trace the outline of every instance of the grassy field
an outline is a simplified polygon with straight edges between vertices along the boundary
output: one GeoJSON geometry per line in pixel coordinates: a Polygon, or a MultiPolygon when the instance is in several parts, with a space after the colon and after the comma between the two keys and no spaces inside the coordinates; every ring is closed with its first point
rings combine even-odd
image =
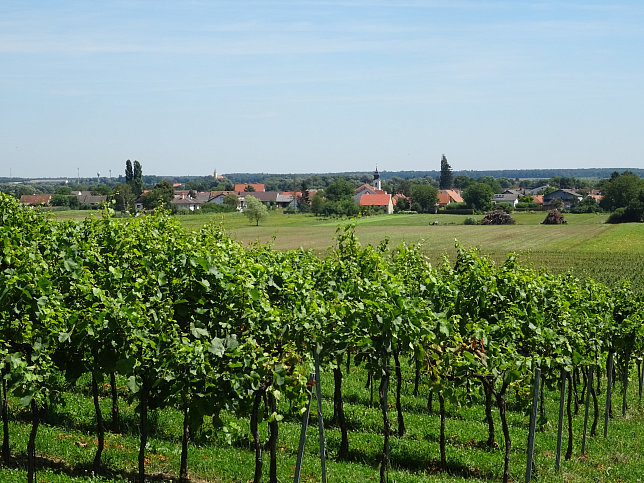
{"type": "MultiPolygon", "coordinates": [[[[362,244],[376,244],[387,237],[394,246],[402,242],[421,244],[423,252],[437,265],[446,256],[453,259],[456,253],[455,241],[466,247],[477,246],[485,254],[501,263],[511,252],[517,253],[523,263],[558,273],[570,272],[580,277],[589,276],[612,286],[624,279],[630,279],[635,286],[644,289],[644,224],[605,225],[606,215],[593,214],[566,215],[568,225],[540,225],[545,215],[541,213],[515,213],[516,225],[502,226],[462,225],[466,215],[401,215],[368,217],[357,220],[357,232],[362,244]],[[430,225],[437,220],[439,225],[430,225]]],[[[212,222],[218,223],[234,238],[246,244],[257,243],[270,243],[277,249],[307,248],[323,254],[333,243],[337,227],[347,221],[319,219],[312,216],[286,215],[275,213],[258,227],[250,225],[242,215],[231,214],[206,217],[199,215],[181,217],[182,222],[187,229],[197,229],[205,223],[212,222]]]]}
{"type": "MultiPolygon", "coordinates": [[[[406,214],[365,217],[356,220],[358,237],[363,244],[377,244],[386,237],[394,247],[401,242],[421,244],[423,251],[435,265],[442,262],[444,256],[454,259],[456,240],[465,247],[478,246],[484,254],[501,263],[510,252],[517,253],[522,263],[557,273],[571,273],[579,277],[591,277],[612,287],[624,279],[630,280],[637,289],[644,290],[644,224],[605,225],[607,214],[566,214],[567,225],[540,225],[546,214],[542,212],[515,213],[516,225],[498,226],[464,225],[465,215],[438,215],[406,214]]],[[[177,217],[187,230],[196,230],[206,224],[213,223],[220,226],[233,238],[247,245],[255,243],[269,243],[276,249],[306,248],[323,255],[333,244],[337,227],[346,224],[347,220],[318,218],[311,215],[286,215],[280,212],[271,212],[268,218],[256,226],[240,213],[181,215],[177,217]]],[[[88,212],[67,211],[55,213],[57,219],[82,219],[88,212]]],[[[479,215],[472,218],[483,218],[479,215]]]]}
{"type": "MultiPolygon", "coordinates": [[[[402,438],[392,437],[390,482],[499,481],[503,470],[503,439],[496,409],[494,414],[499,447],[490,451],[483,446],[487,433],[481,397],[474,395],[472,401],[448,402],[446,427],[448,471],[439,470],[439,419],[435,400],[433,413],[427,410],[428,387],[421,385],[419,396],[412,396],[413,371],[404,366],[403,405],[407,432],[402,438]]],[[[40,467],[38,473],[38,482],[115,481],[132,481],[136,474],[138,435],[135,404],[121,399],[122,434],[107,433],[102,475],[92,475],[90,469],[96,445],[93,408],[88,377],[79,383],[77,392],[64,394],[65,405],[51,410],[48,422],[40,427],[36,444],[40,467]]],[[[586,456],[581,455],[581,440],[583,432],[583,404],[574,419],[573,456],[570,461],[562,461],[561,473],[555,474],[556,437],[558,402],[556,386],[547,391],[545,411],[548,420],[537,434],[535,447],[536,481],[586,482],[591,481],[644,481],[644,455],[641,450],[644,414],[638,406],[636,384],[631,384],[630,399],[631,407],[623,418],[618,410],[609,424],[608,437],[603,439],[603,417],[599,418],[598,436],[588,439],[586,456]]],[[[336,427],[328,427],[333,411],[332,376],[323,370],[323,412],[325,419],[328,456],[327,467],[330,482],[347,481],[378,481],[378,464],[382,443],[382,418],[379,408],[370,404],[370,391],[363,386],[367,375],[362,368],[353,368],[344,383],[345,409],[350,430],[350,458],[348,462],[335,461],[341,435],[336,427]]],[[[193,481],[244,482],[253,480],[254,456],[248,435],[248,421],[224,415],[232,430],[227,434],[206,425],[189,449],[188,469],[193,481]]],[[[152,414],[152,434],[148,444],[146,463],[147,471],[153,481],[176,481],[179,463],[182,416],[178,410],[163,410],[152,414]]],[[[29,432],[27,414],[18,410],[12,400],[11,447],[15,459],[0,468],[0,481],[25,481],[24,453],[29,432]]],[[[511,476],[513,481],[524,480],[529,415],[518,410],[511,397],[509,419],[512,442],[511,476]]],[[[290,417],[280,423],[278,447],[278,481],[292,481],[301,424],[298,418],[290,417]]],[[[306,443],[302,481],[321,481],[316,418],[313,413],[306,443]]],[[[101,403],[109,425],[109,399],[106,387],[101,403]]],[[[389,413],[394,433],[397,429],[394,407],[389,413]]],[[[268,454],[264,454],[264,477],[268,478],[268,454]]],[[[618,408],[620,399],[618,384],[613,404],[618,408]]],[[[265,422],[260,425],[263,440],[267,435],[265,422]]],[[[604,406],[605,394],[604,390],[600,399],[600,412],[604,406]]],[[[564,431],[564,453],[568,439],[564,431]]]]}

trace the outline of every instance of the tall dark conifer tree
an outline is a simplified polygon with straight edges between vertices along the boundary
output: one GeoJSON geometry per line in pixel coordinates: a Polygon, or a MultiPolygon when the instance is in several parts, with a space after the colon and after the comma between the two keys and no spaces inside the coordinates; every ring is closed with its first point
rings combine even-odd
{"type": "Polygon", "coordinates": [[[133,181],[134,177],[133,169],[131,161],[129,159],[126,161],[125,178],[126,184],[131,185],[133,181]]]}
{"type": "Polygon", "coordinates": [[[133,175],[132,188],[135,195],[138,196],[142,193],[143,189],[142,174],[142,167],[140,163],[135,159],[133,167],[133,175]]]}
{"type": "Polygon", "coordinates": [[[445,155],[443,155],[441,161],[441,171],[439,183],[440,189],[452,189],[454,181],[451,167],[449,164],[445,155]]]}

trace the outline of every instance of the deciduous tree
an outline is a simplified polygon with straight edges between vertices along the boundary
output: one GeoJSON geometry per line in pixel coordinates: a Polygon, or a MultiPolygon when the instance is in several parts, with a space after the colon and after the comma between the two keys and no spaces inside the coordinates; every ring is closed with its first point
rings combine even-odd
{"type": "Polygon", "coordinates": [[[321,215],[323,210],[324,200],[322,194],[318,191],[313,197],[311,201],[311,210],[317,217],[317,215],[321,215]]]}
{"type": "Polygon", "coordinates": [[[410,191],[411,197],[412,209],[424,213],[434,212],[438,198],[437,196],[438,192],[436,188],[430,185],[422,184],[411,185],[410,191]]]}
{"type": "Polygon", "coordinates": [[[114,192],[113,199],[115,200],[115,204],[114,208],[118,211],[126,211],[132,208],[134,203],[135,198],[134,194],[130,185],[127,184],[120,183],[114,186],[114,192]]]}
{"type": "Polygon", "coordinates": [[[491,200],[494,193],[491,187],[486,183],[477,182],[468,186],[463,193],[463,198],[469,208],[479,211],[487,210],[491,205],[491,200]]]}
{"type": "Polygon", "coordinates": [[[633,201],[638,199],[640,193],[644,191],[644,181],[636,175],[631,172],[626,171],[620,175],[614,176],[608,181],[603,184],[602,189],[602,198],[599,205],[606,210],[613,211],[619,208],[625,208],[633,201]]]}
{"type": "Polygon", "coordinates": [[[256,223],[256,226],[258,226],[260,221],[267,217],[268,213],[267,207],[259,200],[253,196],[245,196],[246,207],[244,209],[244,213],[249,220],[256,223]]]}
{"type": "Polygon", "coordinates": [[[223,204],[228,207],[233,209],[237,209],[239,202],[238,196],[234,193],[229,193],[224,197],[223,202],[223,204]]]}
{"type": "Polygon", "coordinates": [[[355,194],[355,190],[353,185],[348,181],[342,178],[338,179],[329,185],[325,190],[325,194],[328,201],[338,201],[345,198],[351,198],[355,194]]]}
{"type": "Polygon", "coordinates": [[[168,180],[164,180],[154,185],[156,186],[142,197],[143,204],[146,209],[152,209],[162,205],[168,206],[174,198],[174,189],[168,180]]]}

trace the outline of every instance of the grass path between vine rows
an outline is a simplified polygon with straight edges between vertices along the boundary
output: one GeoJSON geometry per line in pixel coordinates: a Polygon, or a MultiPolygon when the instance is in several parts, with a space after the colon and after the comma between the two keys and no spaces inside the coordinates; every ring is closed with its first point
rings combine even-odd
{"type": "MultiPolygon", "coordinates": [[[[490,452],[482,444],[487,436],[482,399],[473,385],[472,400],[448,401],[446,423],[448,471],[439,471],[439,422],[437,400],[431,414],[427,409],[428,386],[421,385],[419,395],[413,397],[413,370],[403,361],[403,406],[407,431],[403,438],[392,437],[390,481],[402,482],[481,481],[498,481],[503,470],[503,446],[498,411],[494,411],[499,446],[490,452]]],[[[121,398],[120,405],[123,426],[121,434],[107,433],[102,474],[93,476],[90,470],[95,447],[93,403],[90,396],[89,377],[80,380],[76,391],[64,394],[65,406],[52,411],[48,422],[39,429],[36,450],[39,457],[38,482],[132,481],[136,476],[138,433],[135,404],[121,398]]],[[[613,400],[615,414],[609,423],[608,438],[603,439],[603,412],[600,416],[598,436],[588,439],[586,456],[580,453],[583,428],[583,404],[574,418],[573,458],[563,462],[560,474],[554,472],[558,405],[558,391],[555,382],[547,391],[545,411],[547,420],[537,434],[535,447],[536,481],[586,482],[591,481],[644,481],[644,411],[638,407],[637,384],[630,384],[628,410],[625,417],[621,417],[620,383],[616,387],[613,400]]],[[[370,404],[370,391],[363,386],[367,376],[364,369],[354,367],[344,381],[345,407],[350,433],[350,460],[343,463],[335,461],[340,439],[339,430],[334,427],[326,427],[329,481],[377,481],[379,460],[382,443],[382,420],[379,408],[370,404]]],[[[193,482],[247,482],[253,478],[254,456],[248,435],[248,421],[224,415],[230,431],[216,430],[208,423],[190,446],[188,468],[193,482]]],[[[146,466],[151,481],[176,481],[179,465],[182,420],[179,410],[162,410],[152,415],[152,436],[148,443],[146,466]]],[[[11,409],[12,461],[0,468],[0,481],[25,481],[25,450],[29,432],[28,415],[18,409],[13,399],[11,409]]],[[[520,408],[515,395],[511,395],[509,421],[512,440],[511,474],[514,481],[524,480],[529,414],[520,408]]],[[[291,417],[280,423],[278,450],[278,476],[280,481],[292,480],[300,431],[300,418],[291,417]]],[[[302,481],[321,481],[316,419],[313,415],[306,442],[302,481]]],[[[324,419],[327,426],[333,415],[332,376],[325,372],[322,379],[324,419]]],[[[108,388],[106,384],[101,402],[105,416],[109,416],[108,388]]],[[[391,407],[390,416],[394,432],[396,428],[395,408],[391,407]]],[[[605,380],[600,400],[600,412],[605,406],[605,380]]],[[[264,477],[268,477],[268,454],[265,454],[264,477]]],[[[268,435],[265,421],[261,425],[262,439],[268,435]]],[[[127,392],[124,384],[120,389],[123,396],[127,392]]],[[[564,430],[564,451],[568,442],[564,430]]],[[[378,399],[376,383],[374,401],[378,399]]]]}

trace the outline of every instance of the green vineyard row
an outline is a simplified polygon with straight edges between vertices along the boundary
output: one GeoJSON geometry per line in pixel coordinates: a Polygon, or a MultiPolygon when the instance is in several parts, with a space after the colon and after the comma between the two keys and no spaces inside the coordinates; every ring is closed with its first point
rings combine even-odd
{"type": "MultiPolygon", "coordinates": [[[[93,468],[100,469],[105,430],[98,400],[98,381],[122,376],[137,403],[140,422],[139,480],[144,481],[149,410],[167,407],[179,408],[184,417],[180,479],[187,479],[187,445],[191,435],[207,417],[220,426],[223,410],[248,419],[255,452],[255,481],[262,477],[263,447],[258,428],[266,407],[269,427],[270,479],[276,482],[275,465],[279,423],[285,416],[302,414],[315,384],[308,376],[318,365],[334,372],[334,417],[342,431],[338,459],[348,457],[349,442],[342,401],[343,365],[364,365],[377,386],[383,421],[383,445],[379,477],[385,482],[389,459],[389,392],[394,400],[399,435],[405,432],[404,415],[400,402],[400,357],[407,357],[419,378],[431,384],[444,416],[444,399],[458,402],[465,391],[479,391],[485,398],[486,415],[496,406],[500,415],[504,444],[504,481],[508,481],[511,443],[506,418],[508,390],[529,398],[535,367],[554,381],[562,371],[570,381],[579,370],[593,378],[615,357],[614,373],[626,387],[630,367],[642,360],[644,298],[626,282],[613,290],[595,281],[523,268],[512,255],[498,265],[471,249],[459,249],[455,262],[432,267],[416,246],[361,246],[351,225],[338,230],[336,247],[324,258],[303,250],[278,251],[262,245],[245,248],[212,226],[186,233],[175,219],[163,213],[115,221],[108,208],[101,219],[55,223],[35,211],[21,208],[14,199],[0,194],[0,349],[3,401],[3,460],[9,459],[8,393],[31,411],[32,429],[27,449],[30,482],[34,474],[34,443],[39,424],[81,375],[91,373],[98,443],[93,468]]],[[[115,390],[112,421],[118,431],[118,406],[115,390]]],[[[489,416],[488,444],[494,445],[495,429],[489,416]]],[[[441,431],[441,463],[445,465],[445,435],[441,431]]]]}

